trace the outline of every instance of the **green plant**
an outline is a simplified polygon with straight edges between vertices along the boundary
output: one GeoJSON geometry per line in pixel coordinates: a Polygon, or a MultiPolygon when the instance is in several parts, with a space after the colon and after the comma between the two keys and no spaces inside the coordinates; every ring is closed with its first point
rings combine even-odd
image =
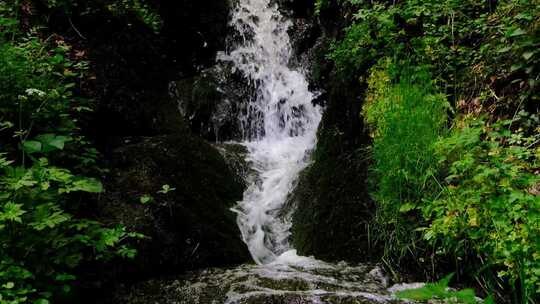
{"type": "Polygon", "coordinates": [[[363,109],[363,115],[373,134],[373,160],[372,175],[375,181],[373,195],[378,202],[378,221],[382,230],[380,234],[386,239],[387,251],[393,252],[402,251],[400,255],[404,255],[409,251],[408,246],[422,237],[415,230],[417,223],[410,223],[404,215],[421,205],[426,193],[431,193],[435,186],[434,179],[430,176],[436,171],[437,161],[433,154],[433,145],[444,132],[448,104],[444,96],[437,93],[425,68],[405,68],[393,71],[395,75],[389,76],[391,66],[388,61],[384,61],[383,68],[373,68],[371,76],[368,100],[363,109]],[[389,79],[400,79],[393,85],[389,79]]]}
{"type": "Polygon", "coordinates": [[[420,301],[424,301],[436,299],[441,300],[446,300],[445,303],[455,303],[472,304],[477,303],[494,304],[493,300],[491,297],[484,301],[478,301],[475,296],[474,290],[470,289],[465,289],[457,291],[452,290],[449,288],[449,284],[454,274],[450,274],[439,281],[434,283],[428,283],[424,286],[420,288],[401,291],[396,293],[399,298],[420,301]]]}
{"type": "MultiPolygon", "coordinates": [[[[70,284],[75,279],[74,268],[87,259],[109,259],[116,255],[131,257],[135,254],[134,250],[124,246],[119,246],[126,238],[141,237],[138,233],[129,233],[122,227],[107,228],[95,221],[79,218],[67,210],[76,210],[72,204],[81,193],[98,193],[102,191],[102,186],[98,180],[72,174],[69,170],[52,166],[47,158],[43,156],[34,159],[31,167],[16,166],[4,157],[0,158],[0,168],[3,172],[0,178],[1,193],[0,198],[0,241],[0,275],[5,283],[0,289],[1,303],[25,303],[29,301],[43,301],[55,295],[70,291],[70,284]]],[[[47,152],[31,148],[26,152],[33,155],[46,154],[60,148],[50,145],[47,152]]]]}
{"type": "Polygon", "coordinates": [[[157,191],[157,193],[162,194],[166,194],[168,193],[176,190],[176,188],[171,187],[167,184],[163,184],[165,185],[162,185],[162,189],[157,191]]]}
{"type": "Polygon", "coordinates": [[[128,13],[132,13],[139,19],[153,30],[156,32],[159,32],[162,26],[162,22],[161,18],[155,9],[154,9],[143,0],[124,0],[120,1],[114,1],[107,5],[108,10],[117,15],[125,15],[128,13]]]}
{"type": "Polygon", "coordinates": [[[472,276],[487,290],[501,283],[514,286],[517,304],[538,300],[538,249],[540,245],[538,238],[538,116],[526,114],[525,109],[534,114],[538,109],[540,7],[536,1],[515,0],[499,1],[354,1],[319,1],[316,9],[323,10],[332,6],[340,6],[344,17],[350,21],[331,48],[328,56],[335,64],[337,74],[343,77],[353,77],[368,86],[362,112],[369,132],[373,138],[372,193],[378,203],[377,218],[378,233],[385,244],[385,261],[398,269],[402,257],[411,255],[414,264],[422,265],[423,258],[429,258],[433,269],[430,275],[435,277],[439,262],[454,258],[459,277],[472,276]],[[451,135],[446,129],[448,122],[453,126],[451,135]],[[422,65],[422,69],[414,70],[409,67],[422,65]],[[351,19],[350,10],[357,12],[351,19]],[[457,117],[446,117],[447,112],[457,117]]]}
{"type": "Polygon", "coordinates": [[[12,3],[0,2],[0,12],[4,13],[0,19],[0,145],[0,283],[0,303],[48,303],[56,297],[69,292],[78,272],[77,267],[83,263],[95,260],[106,260],[117,256],[130,258],[135,255],[135,250],[127,246],[126,239],[141,238],[140,234],[129,232],[123,227],[107,227],[93,219],[84,217],[81,206],[91,201],[92,196],[103,191],[103,186],[97,178],[91,178],[103,170],[97,166],[97,152],[79,130],[78,123],[86,113],[93,110],[93,100],[81,96],[81,80],[85,78],[88,62],[70,60],[75,57],[72,48],[60,37],[52,36],[44,40],[36,29],[24,34],[18,31],[18,2],[12,3]]]}
{"type": "Polygon", "coordinates": [[[455,256],[464,257],[472,251],[481,257],[485,264],[498,272],[499,276],[508,278],[513,285],[521,287],[522,304],[533,300],[534,296],[540,294],[540,198],[535,191],[540,182],[540,177],[534,172],[539,168],[538,149],[531,149],[539,140],[538,129],[529,135],[522,129],[512,130],[513,120],[502,120],[490,125],[481,119],[466,119],[461,122],[462,126],[454,131],[453,135],[442,139],[437,144],[437,154],[441,163],[448,169],[442,193],[437,199],[427,202],[422,208],[423,216],[431,223],[426,229],[424,235],[427,240],[439,243],[441,253],[450,253],[455,256]]]}

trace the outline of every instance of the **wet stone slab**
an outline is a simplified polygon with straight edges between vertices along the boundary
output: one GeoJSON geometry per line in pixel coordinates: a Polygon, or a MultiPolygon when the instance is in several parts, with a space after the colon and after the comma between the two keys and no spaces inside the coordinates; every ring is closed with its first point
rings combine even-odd
{"type": "Polygon", "coordinates": [[[378,267],[369,265],[351,266],[343,263],[331,265],[317,261],[317,265],[304,265],[300,266],[282,265],[243,265],[236,268],[226,269],[209,269],[198,272],[192,272],[180,277],[167,279],[152,280],[136,285],[126,292],[117,295],[114,303],[137,304],[247,304],[310,304],[324,303],[337,304],[388,303],[407,303],[397,299],[387,290],[386,279],[381,275],[378,267]]]}

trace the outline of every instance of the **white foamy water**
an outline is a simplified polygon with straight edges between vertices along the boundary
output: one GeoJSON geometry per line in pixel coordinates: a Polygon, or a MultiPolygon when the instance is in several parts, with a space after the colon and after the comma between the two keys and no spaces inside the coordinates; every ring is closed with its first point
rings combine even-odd
{"type": "Polygon", "coordinates": [[[241,72],[256,88],[256,93],[250,101],[245,112],[239,117],[246,145],[249,152],[248,159],[256,173],[251,184],[245,192],[243,200],[235,210],[238,214],[238,222],[243,238],[256,262],[260,264],[274,263],[282,254],[289,252],[278,260],[288,257],[296,262],[307,259],[295,256],[288,243],[290,220],[278,215],[294,185],[299,174],[309,163],[309,155],[316,143],[316,131],[321,118],[321,109],[313,104],[314,94],[309,90],[307,80],[301,71],[294,70],[289,67],[291,56],[291,44],[287,31],[292,24],[281,15],[276,5],[267,0],[240,0],[232,15],[231,25],[236,29],[243,39],[231,52],[220,54],[219,60],[232,63],[233,68],[241,72]]]}
{"type": "MultiPolygon", "coordinates": [[[[247,103],[246,110],[239,117],[245,145],[248,150],[247,160],[254,171],[243,199],[234,210],[238,215],[237,220],[243,239],[257,265],[244,265],[226,271],[218,270],[200,273],[193,282],[207,282],[200,291],[189,290],[185,293],[199,296],[199,291],[203,296],[215,288],[226,294],[224,302],[228,304],[254,303],[262,301],[282,300],[286,303],[340,303],[350,298],[361,303],[398,303],[387,290],[387,281],[379,267],[364,265],[350,266],[345,263],[330,264],[311,257],[300,256],[289,243],[291,218],[283,215],[283,208],[289,195],[294,188],[299,174],[310,163],[310,155],[316,144],[316,132],[322,116],[322,109],[312,104],[315,94],[309,90],[308,83],[302,71],[291,69],[289,65],[292,56],[290,39],[287,32],[292,23],[281,15],[275,3],[269,0],[240,0],[232,14],[231,23],[242,39],[231,51],[218,54],[219,61],[231,64],[234,71],[241,72],[249,83],[255,87],[256,94],[247,103]]],[[[188,282],[187,289],[194,285],[188,282]]]]}

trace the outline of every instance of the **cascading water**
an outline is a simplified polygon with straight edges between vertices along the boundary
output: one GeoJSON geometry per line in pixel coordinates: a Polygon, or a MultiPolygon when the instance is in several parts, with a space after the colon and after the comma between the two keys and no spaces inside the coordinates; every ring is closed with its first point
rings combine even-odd
{"type": "MultiPolygon", "coordinates": [[[[247,161],[251,164],[254,174],[242,200],[234,210],[238,215],[238,224],[245,242],[258,265],[249,264],[227,269],[209,269],[195,272],[180,279],[160,283],[158,298],[144,301],[144,303],[189,304],[205,304],[302,303],[307,304],[330,303],[403,303],[392,296],[393,289],[387,289],[387,280],[378,267],[371,265],[358,265],[352,266],[342,262],[333,264],[306,257],[298,256],[288,243],[291,224],[288,218],[283,216],[283,208],[300,172],[309,164],[310,154],[316,143],[316,133],[321,117],[322,109],[312,104],[314,97],[302,72],[288,67],[291,56],[291,44],[287,31],[292,24],[282,16],[273,0],[239,0],[232,14],[231,24],[240,35],[241,41],[232,51],[219,54],[218,59],[221,64],[230,64],[233,68],[244,75],[256,92],[245,106],[245,110],[239,118],[244,139],[243,145],[248,149],[247,161]]],[[[151,280],[146,286],[155,293],[157,287],[151,280]]]]}
{"type": "Polygon", "coordinates": [[[232,14],[231,24],[241,37],[241,42],[230,51],[219,54],[218,59],[221,64],[230,64],[234,71],[242,73],[251,86],[255,87],[255,93],[247,103],[239,118],[245,146],[248,151],[247,160],[251,165],[254,173],[242,200],[234,210],[238,215],[237,220],[244,241],[257,265],[244,265],[231,269],[209,269],[194,274],[190,279],[178,280],[162,287],[161,293],[167,294],[167,303],[216,303],[237,304],[260,303],[398,303],[386,289],[386,280],[379,268],[371,265],[361,265],[351,266],[345,263],[330,264],[308,257],[298,256],[288,243],[291,220],[283,214],[283,208],[300,172],[309,164],[311,152],[315,146],[317,129],[321,119],[322,109],[312,103],[315,94],[309,90],[306,78],[302,72],[289,67],[292,54],[288,30],[292,24],[282,16],[274,0],[239,0],[232,14]]]}
{"type": "Polygon", "coordinates": [[[287,32],[291,24],[280,13],[276,4],[271,4],[271,0],[240,0],[232,15],[231,23],[244,40],[228,53],[220,54],[219,59],[225,62],[231,62],[234,69],[239,70],[256,88],[256,93],[239,119],[249,153],[248,159],[257,173],[253,182],[244,193],[244,199],[235,210],[238,214],[238,222],[243,238],[256,262],[262,264],[273,262],[280,256],[285,257],[296,256],[287,243],[290,225],[288,220],[278,216],[291,190],[300,171],[306,167],[309,161],[309,153],[316,144],[316,131],[321,118],[321,109],[313,104],[314,94],[309,90],[307,80],[302,73],[289,67],[291,56],[291,43],[287,32]]]}

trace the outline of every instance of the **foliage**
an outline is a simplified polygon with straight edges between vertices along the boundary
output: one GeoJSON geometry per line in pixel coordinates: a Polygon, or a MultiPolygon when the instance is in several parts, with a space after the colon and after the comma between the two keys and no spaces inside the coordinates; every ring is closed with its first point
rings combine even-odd
{"type": "MultiPolygon", "coordinates": [[[[449,284],[454,274],[450,274],[439,281],[434,283],[428,283],[423,287],[415,289],[404,290],[396,293],[399,298],[420,301],[425,301],[434,299],[443,300],[448,300],[444,303],[458,303],[469,304],[480,303],[475,296],[474,290],[470,289],[465,289],[457,291],[452,290],[449,288],[449,284]]],[[[482,303],[491,304],[494,303],[492,299],[490,297],[482,303]]]]}
{"type": "Polygon", "coordinates": [[[16,6],[0,1],[0,11],[4,13],[0,21],[0,141],[2,150],[0,154],[0,283],[0,303],[46,303],[58,296],[69,292],[77,274],[76,267],[89,260],[106,260],[115,256],[134,257],[135,251],[124,244],[128,238],[141,238],[139,234],[127,232],[124,227],[106,227],[97,221],[81,217],[81,206],[91,195],[102,192],[103,188],[99,180],[84,175],[102,172],[97,165],[98,153],[80,133],[78,121],[93,108],[93,101],[80,96],[81,83],[89,64],[77,58],[76,53],[61,37],[53,36],[43,40],[35,29],[26,34],[19,31],[16,6]]]}
{"type": "Polygon", "coordinates": [[[124,15],[130,12],[134,13],[135,15],[140,20],[156,32],[159,32],[162,26],[162,22],[161,18],[157,12],[143,0],[123,0],[121,1],[114,1],[107,5],[107,8],[116,15],[124,15]]]}
{"type": "MultiPolygon", "coordinates": [[[[449,252],[455,256],[464,256],[472,251],[481,256],[488,266],[496,266],[500,269],[499,276],[510,278],[512,283],[521,286],[523,302],[540,293],[540,200],[536,188],[540,182],[540,178],[536,171],[539,167],[539,149],[530,149],[540,138],[537,128],[533,136],[528,136],[524,129],[511,130],[515,120],[501,120],[491,125],[485,123],[484,119],[471,119],[460,122],[464,125],[455,130],[451,136],[442,139],[436,144],[439,162],[449,171],[444,181],[444,189],[438,199],[427,201],[421,209],[425,218],[431,221],[425,232],[425,238],[430,241],[438,240],[442,253],[449,252]]],[[[534,116],[534,124],[538,126],[538,117],[534,116]]]]}
{"type": "Polygon", "coordinates": [[[388,239],[388,243],[403,250],[419,236],[413,232],[416,224],[410,225],[400,215],[415,208],[426,192],[430,193],[434,186],[433,180],[430,175],[436,170],[437,161],[433,154],[433,145],[443,133],[445,127],[447,103],[444,96],[436,92],[425,69],[404,68],[393,77],[400,79],[394,85],[389,82],[388,68],[384,70],[373,68],[368,98],[363,110],[364,117],[373,130],[374,141],[373,146],[373,172],[377,182],[373,195],[379,203],[379,222],[385,223],[382,229],[386,231],[383,235],[388,239]]]}
{"type": "Polygon", "coordinates": [[[371,128],[373,138],[373,169],[376,185],[373,195],[378,202],[380,235],[386,242],[386,258],[401,257],[412,252],[416,258],[424,254],[416,245],[422,237],[432,245],[437,255],[464,260],[471,255],[478,256],[482,264],[475,266],[478,272],[494,271],[514,285],[519,286],[523,304],[539,295],[540,251],[540,197],[537,189],[540,182],[538,157],[540,150],[536,147],[540,139],[539,117],[522,112],[513,119],[499,120],[490,125],[483,119],[468,115],[466,119],[456,119],[453,132],[448,134],[444,130],[447,105],[444,96],[435,94],[423,68],[413,72],[414,77],[392,72],[393,65],[384,60],[382,64],[372,69],[366,103],[363,112],[366,121],[371,128]],[[392,84],[390,79],[400,79],[397,84],[392,84]]]}
{"type": "Polygon", "coordinates": [[[504,109],[522,103],[534,104],[538,99],[538,80],[540,71],[539,52],[540,10],[537,1],[517,0],[500,1],[497,5],[491,1],[454,0],[450,1],[424,1],[418,0],[397,2],[349,0],[347,5],[355,5],[357,9],[350,26],[344,29],[344,37],[335,42],[328,57],[335,62],[338,71],[345,75],[359,73],[367,70],[381,58],[388,57],[397,60],[404,57],[414,64],[430,66],[434,79],[444,83],[444,88],[456,104],[461,99],[470,104],[474,95],[481,96],[482,101],[504,109]]]}
{"type": "Polygon", "coordinates": [[[337,73],[368,84],[363,112],[368,130],[373,139],[373,195],[378,203],[377,224],[380,238],[385,244],[385,257],[395,263],[407,254],[418,260],[428,256],[436,268],[437,260],[454,259],[460,273],[467,272],[487,289],[495,287],[486,282],[495,273],[509,285],[514,286],[516,302],[524,303],[537,300],[539,296],[539,236],[538,117],[530,114],[538,111],[540,68],[540,6],[537,1],[514,0],[492,1],[451,0],[447,1],[397,1],[330,0],[317,2],[319,11],[334,5],[341,6],[345,19],[354,6],[355,14],[331,48],[328,58],[334,62],[337,73]],[[450,123],[452,132],[446,131],[446,113],[456,115],[450,123]],[[415,70],[411,66],[423,67],[415,70]]]}

